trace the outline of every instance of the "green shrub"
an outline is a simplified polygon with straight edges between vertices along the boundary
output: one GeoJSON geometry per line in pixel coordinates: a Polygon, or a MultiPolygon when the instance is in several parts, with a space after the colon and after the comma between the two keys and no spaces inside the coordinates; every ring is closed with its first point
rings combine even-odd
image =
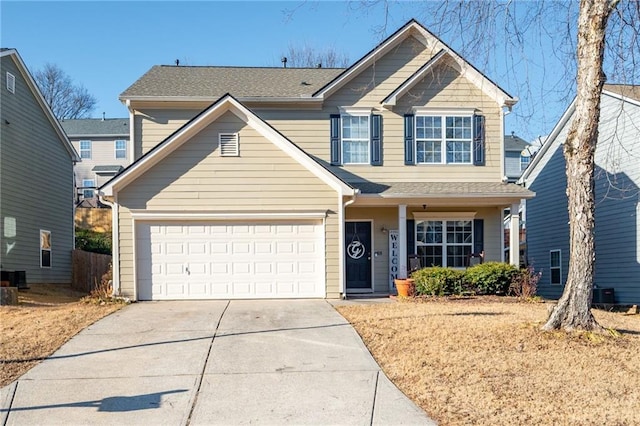
{"type": "Polygon", "coordinates": [[[80,250],[91,252],[112,255],[112,237],[110,232],[97,232],[85,229],[76,228],[75,247],[80,250]]]}
{"type": "Polygon", "coordinates": [[[490,295],[505,295],[509,289],[513,278],[518,274],[519,270],[518,268],[507,263],[499,262],[488,262],[476,265],[467,269],[464,275],[464,279],[467,284],[479,294],[490,295]]]}
{"type": "Polygon", "coordinates": [[[436,295],[438,296],[456,294],[461,294],[461,289],[462,279],[464,272],[459,270],[442,267],[427,267],[419,270],[413,273],[412,277],[415,281],[416,295],[436,295]]]}

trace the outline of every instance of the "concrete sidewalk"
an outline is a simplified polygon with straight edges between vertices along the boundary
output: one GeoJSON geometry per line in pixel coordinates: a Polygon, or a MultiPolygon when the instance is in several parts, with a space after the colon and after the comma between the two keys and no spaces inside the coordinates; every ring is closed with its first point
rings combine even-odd
{"type": "Polygon", "coordinates": [[[147,424],[162,425],[259,424],[329,424],[336,425],[435,424],[386,378],[352,327],[325,301],[295,300],[257,301],[148,302],[130,305],[84,330],[54,354],[11,385],[1,390],[2,423],[10,425],[45,424],[147,424]]]}

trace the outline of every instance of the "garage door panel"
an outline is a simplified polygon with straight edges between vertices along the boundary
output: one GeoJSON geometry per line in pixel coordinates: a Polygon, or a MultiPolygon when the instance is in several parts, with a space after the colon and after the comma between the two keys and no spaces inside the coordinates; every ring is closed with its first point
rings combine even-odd
{"type": "Polygon", "coordinates": [[[240,224],[235,223],[147,224],[143,223],[136,225],[137,235],[137,270],[139,298],[144,299],[268,298],[289,297],[325,297],[324,228],[321,223],[276,223],[240,224]]]}

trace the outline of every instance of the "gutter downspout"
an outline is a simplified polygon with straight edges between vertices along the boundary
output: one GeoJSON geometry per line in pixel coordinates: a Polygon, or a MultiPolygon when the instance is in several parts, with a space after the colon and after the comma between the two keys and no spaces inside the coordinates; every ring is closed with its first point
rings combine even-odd
{"type": "Polygon", "coordinates": [[[339,289],[342,299],[346,299],[345,270],[344,247],[345,223],[345,211],[346,207],[354,203],[360,191],[356,189],[351,199],[343,203],[342,198],[342,194],[340,194],[340,203],[341,207],[339,213],[339,266],[340,270],[339,275],[339,289]]]}
{"type": "Polygon", "coordinates": [[[107,201],[101,193],[98,193],[99,201],[110,206],[112,211],[112,269],[113,275],[112,288],[113,286],[112,295],[115,296],[120,296],[120,285],[119,262],[119,234],[118,205],[116,196],[114,194],[114,203],[107,201]]]}
{"type": "Polygon", "coordinates": [[[128,154],[129,156],[128,161],[131,165],[135,160],[135,142],[134,137],[135,137],[134,133],[135,121],[135,111],[131,107],[130,102],[128,99],[126,102],[126,106],[129,112],[129,150],[128,154]]]}

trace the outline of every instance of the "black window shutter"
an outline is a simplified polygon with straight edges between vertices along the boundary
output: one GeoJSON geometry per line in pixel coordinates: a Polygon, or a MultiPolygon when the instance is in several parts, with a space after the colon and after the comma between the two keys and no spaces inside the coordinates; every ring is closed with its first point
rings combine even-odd
{"type": "Polygon", "coordinates": [[[331,165],[341,165],[341,148],[340,144],[341,140],[340,133],[340,117],[339,113],[334,115],[330,115],[330,159],[331,165]]]}
{"type": "Polygon", "coordinates": [[[485,166],[485,117],[480,115],[473,115],[474,127],[473,152],[474,157],[473,160],[473,164],[477,166],[485,166]]]}
{"type": "Polygon", "coordinates": [[[382,165],[382,115],[371,115],[371,165],[378,166],[382,165]]]}
{"type": "Polygon", "coordinates": [[[405,165],[412,165],[415,163],[414,156],[414,114],[406,114],[404,117],[404,131],[405,153],[405,165]]]}
{"type": "Polygon", "coordinates": [[[473,248],[473,252],[479,254],[484,250],[484,244],[483,240],[484,234],[484,219],[474,219],[473,224],[474,243],[473,248]]]}
{"type": "Polygon", "coordinates": [[[415,254],[416,249],[415,244],[415,220],[406,220],[407,243],[407,255],[415,254]]]}

